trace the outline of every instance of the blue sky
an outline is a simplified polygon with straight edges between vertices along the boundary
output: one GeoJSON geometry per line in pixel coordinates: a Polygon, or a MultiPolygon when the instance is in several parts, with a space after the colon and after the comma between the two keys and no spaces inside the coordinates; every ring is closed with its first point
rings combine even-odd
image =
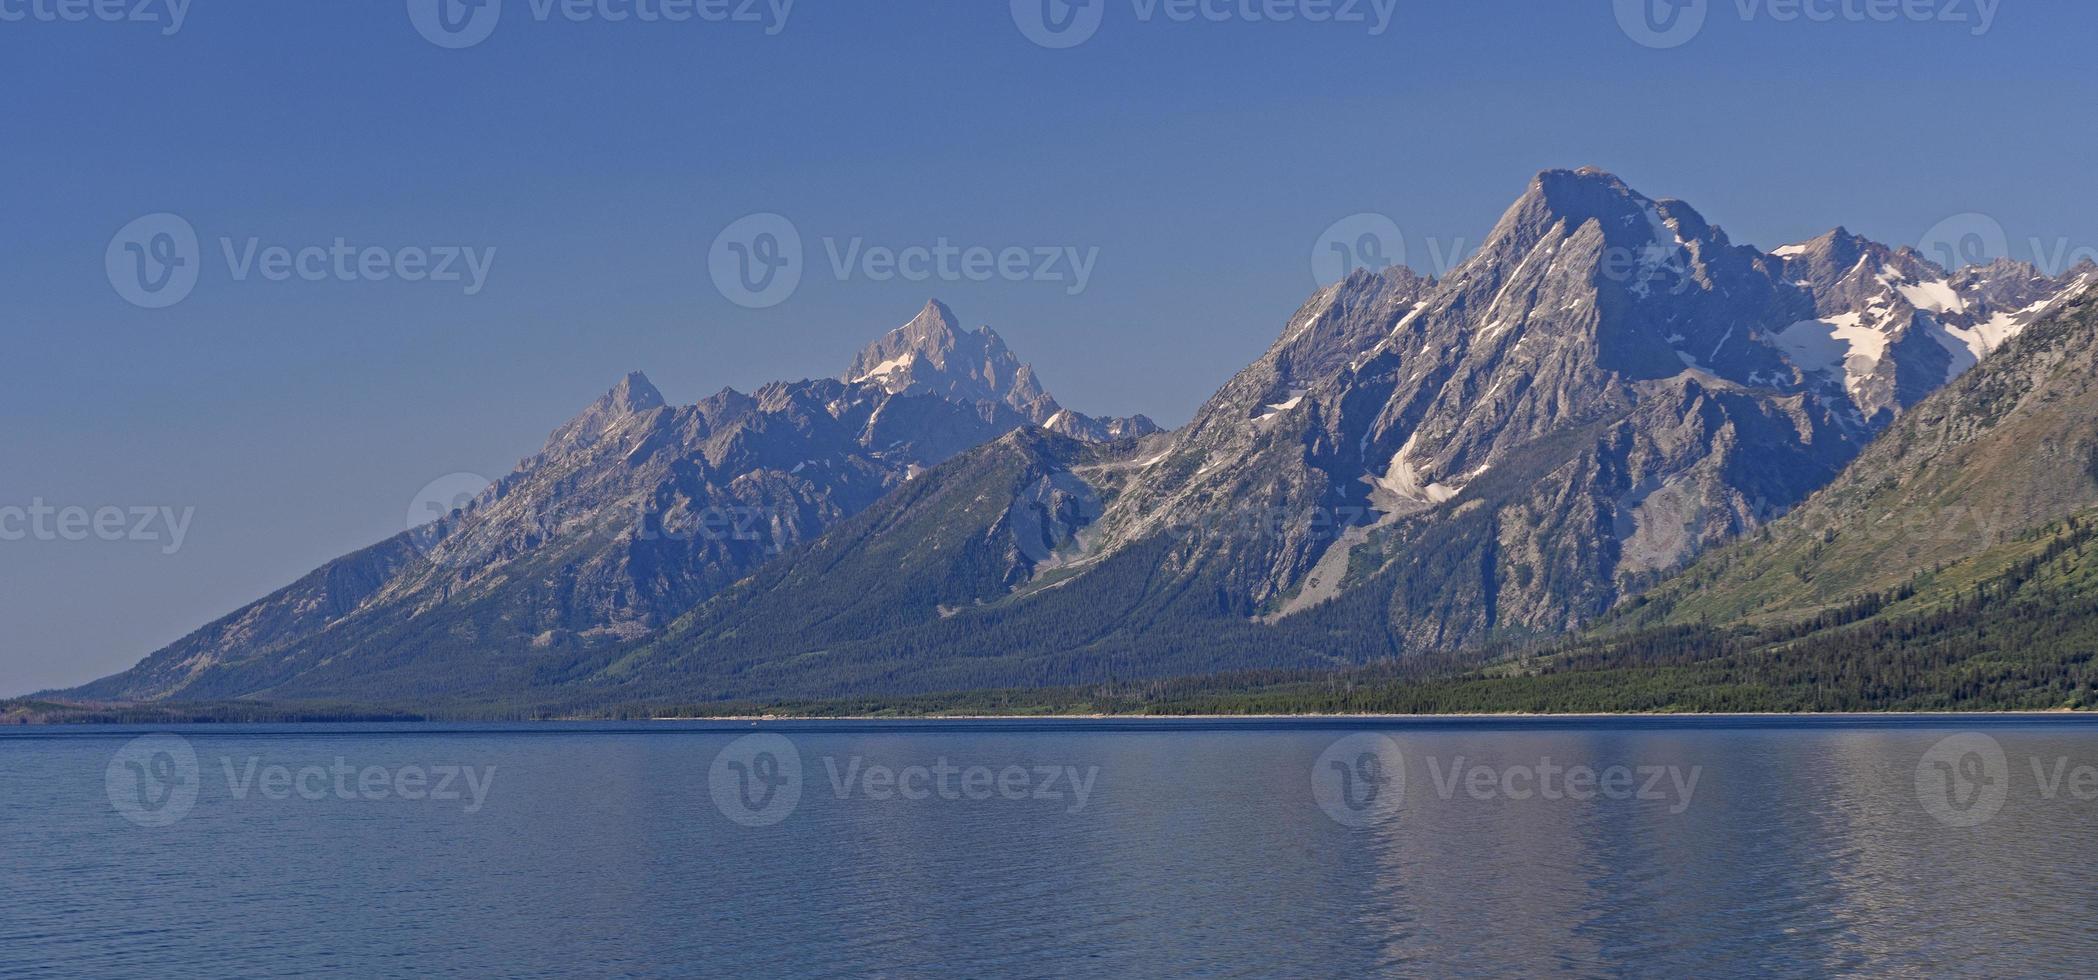
{"type": "Polygon", "coordinates": [[[1382,213],[1403,231],[1411,265],[1475,245],[1537,169],[1598,164],[1652,195],[1685,198],[1738,239],[1770,248],[1835,226],[1911,244],[1955,214],[1986,214],[2020,254],[2098,246],[2098,204],[2090,190],[2098,6],[2025,0],[1916,0],[1933,20],[1872,21],[1869,0],[1813,0],[1814,20],[1766,0],[1714,0],[1688,43],[1661,49],[1636,42],[1608,2],[1398,1],[1382,34],[1372,0],[1358,23],[1250,22],[1240,1],[1209,0],[1221,20],[1176,21],[1146,0],[1097,0],[1098,32],[1067,50],[1036,45],[1005,0],[798,3],[757,23],[579,18],[509,0],[485,41],[453,49],[426,40],[401,2],[185,2],[179,31],[156,0],[157,23],[64,21],[58,0],[0,0],[0,291],[1,507],[162,508],[189,515],[180,549],[161,540],[0,539],[0,695],[100,677],[332,557],[398,532],[422,487],[453,472],[498,476],[628,370],[646,370],[672,400],[842,370],[856,349],[939,295],[967,322],[993,324],[1067,406],[1177,422],[1268,343],[1315,284],[1310,254],[1325,228],[1350,214],[1382,213]],[[1088,281],[926,281],[833,272],[828,250],[866,248],[1070,249],[1093,258],[1088,281]],[[715,287],[708,255],[723,229],[756,212],[785,215],[805,243],[803,281],[782,303],[747,309],[715,287]],[[405,251],[468,248],[488,261],[484,282],[271,279],[226,257],[340,241],[396,271],[405,251]],[[200,240],[195,290],[164,310],[132,306],[113,286],[105,259],[120,228],[159,212],[179,215],[200,240]]]}

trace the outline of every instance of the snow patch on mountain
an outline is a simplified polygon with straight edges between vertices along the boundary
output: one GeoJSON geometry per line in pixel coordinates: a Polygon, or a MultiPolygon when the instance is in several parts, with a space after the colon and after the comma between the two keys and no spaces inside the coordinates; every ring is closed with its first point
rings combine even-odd
{"type": "Polygon", "coordinates": [[[1253,419],[1254,423],[1259,424],[1272,421],[1280,416],[1297,408],[1303,403],[1308,392],[1302,391],[1293,391],[1290,398],[1282,402],[1264,405],[1264,411],[1253,419]]]}
{"type": "Polygon", "coordinates": [[[1854,392],[1860,378],[1869,373],[1884,355],[1888,344],[1888,336],[1875,326],[1865,325],[1863,313],[1855,311],[1827,318],[1797,322],[1776,335],[1773,339],[1791,363],[1804,372],[1821,373],[1843,379],[1847,388],[1854,392]]]}
{"type": "Polygon", "coordinates": [[[873,379],[886,377],[897,372],[906,372],[915,362],[918,355],[914,352],[907,352],[901,355],[882,362],[857,378],[849,379],[854,383],[864,383],[873,379]]]}
{"type": "Polygon", "coordinates": [[[1949,279],[1941,279],[1932,281],[1897,285],[1898,292],[1915,308],[1936,313],[1961,313],[1966,311],[1966,302],[1951,286],[1949,279]]]}

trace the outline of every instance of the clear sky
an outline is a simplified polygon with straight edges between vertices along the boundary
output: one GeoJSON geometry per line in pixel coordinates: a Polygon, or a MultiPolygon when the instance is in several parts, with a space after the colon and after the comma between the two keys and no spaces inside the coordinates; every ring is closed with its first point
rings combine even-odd
{"type": "Polygon", "coordinates": [[[857,348],[939,295],[967,322],[992,324],[1066,405],[1093,413],[1144,412],[1172,425],[1263,349],[1314,286],[1313,246],[1336,219],[1375,212],[1403,231],[1409,263],[1425,270],[1477,242],[1537,169],[1598,164],[1651,195],[1685,198],[1738,239],[1771,248],[1840,225],[1889,242],[1916,243],[1956,214],[1987,214],[2021,257],[2098,245],[2089,163],[2098,157],[2097,5],[2049,0],[1808,0],[1712,0],[1627,30],[1610,0],[1332,0],[1361,22],[1252,21],[1244,11],[1322,9],[1296,0],[1209,0],[1192,22],[1170,17],[1186,1],[816,0],[747,6],[762,22],[667,21],[678,0],[506,0],[497,18],[445,34],[432,0],[125,0],[158,22],[102,22],[79,0],[0,0],[0,466],[0,539],[25,528],[31,507],[122,508],[124,526],[0,540],[0,696],[99,677],[335,556],[399,532],[423,487],[454,472],[498,476],[628,370],[645,370],[672,400],[841,371],[857,348]],[[1058,280],[919,281],[832,263],[873,248],[1071,249],[1090,263],[1082,291],[1066,257],[1058,280]],[[784,215],[804,243],[799,288],[750,309],[715,284],[716,238],[739,218],[784,215]],[[193,289],[167,308],[135,306],[115,284],[182,241],[149,223],[127,252],[119,230],[160,212],[177,215],[197,237],[193,289]],[[357,248],[339,269],[332,257],[273,279],[267,249],[335,244],[357,248]],[[457,281],[402,281],[461,247],[486,263],[457,281]],[[1922,9],[1929,21],[1872,19],[1887,10],[1922,9]]]}

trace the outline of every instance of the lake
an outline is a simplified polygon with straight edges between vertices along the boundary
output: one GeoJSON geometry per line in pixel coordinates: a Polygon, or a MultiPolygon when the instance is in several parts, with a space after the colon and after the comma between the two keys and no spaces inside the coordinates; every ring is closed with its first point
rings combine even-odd
{"type": "Polygon", "coordinates": [[[0,974],[223,975],[1271,976],[1516,974],[1554,970],[1580,975],[2087,974],[2098,955],[2098,722],[2076,717],[1479,719],[234,726],[0,729],[0,974]]]}

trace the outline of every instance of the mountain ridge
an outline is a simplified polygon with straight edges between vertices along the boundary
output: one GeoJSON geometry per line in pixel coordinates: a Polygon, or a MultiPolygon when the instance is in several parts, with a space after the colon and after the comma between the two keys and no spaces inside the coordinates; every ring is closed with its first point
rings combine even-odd
{"type": "Polygon", "coordinates": [[[513,472],[439,519],[337,560],[145,657],[135,668],[62,693],[96,699],[291,697],[337,691],[380,692],[387,678],[445,692],[523,683],[545,662],[643,637],[767,561],[956,454],[1033,423],[1007,400],[828,379],[769,383],[748,394],[728,388],[689,406],[670,406],[644,373],[633,372],[559,428],[513,472]]]}
{"type": "MultiPolygon", "coordinates": [[[[1065,497],[1087,497],[1099,516],[1067,531],[1053,554],[1014,549],[1003,510],[944,515],[1003,563],[1007,576],[942,604],[940,618],[885,629],[826,601],[903,603],[947,583],[894,569],[817,590],[786,556],[775,589],[748,582],[651,641],[646,659],[686,684],[721,684],[736,695],[850,693],[838,684],[872,683],[912,692],[958,683],[957,664],[976,685],[1076,682],[1244,665],[1228,660],[1237,649],[1265,649],[1270,667],[1298,667],[1574,632],[1715,546],[1767,525],[1838,474],[1877,430],[1847,393],[1800,369],[1771,338],[1822,310],[1872,302],[1906,280],[1851,297],[1820,298],[1789,275],[1787,258],[1736,244],[1685,203],[1647,199],[1608,174],[1590,170],[1542,173],[1503,218],[1479,255],[1438,282],[1402,269],[1356,273],[1307,301],[1262,358],[1223,386],[1183,429],[1068,471],[1065,497]],[[814,622],[784,627],[804,605],[814,622]],[[764,675],[778,690],[742,686],[764,675]]],[[[1859,255],[1910,255],[1855,239],[1859,255]]],[[[665,692],[623,675],[628,695],[665,692]]],[[[886,518],[899,527],[929,519],[900,511],[886,518]]],[[[811,556],[809,569],[839,567],[811,556]]]]}
{"type": "Polygon", "coordinates": [[[109,677],[69,693],[100,698],[729,698],[1078,683],[1227,669],[1340,667],[1579,632],[1728,544],[1761,533],[1834,481],[1951,385],[2020,340],[2098,277],[2098,266],[2053,279],[2008,261],[1951,271],[1840,229],[1769,253],[1738,243],[1684,201],[1648,198],[1603,170],[1542,171],[1499,219],[1479,252],[1438,280],[1402,268],[1356,272],[1308,298],[1261,356],[1225,383],[1180,430],[1066,410],[988,326],[969,331],[939,300],[860,350],[840,377],[725,390],[690,406],[672,406],[637,372],[560,427],[512,474],[440,521],[344,558],[109,677]]]}

